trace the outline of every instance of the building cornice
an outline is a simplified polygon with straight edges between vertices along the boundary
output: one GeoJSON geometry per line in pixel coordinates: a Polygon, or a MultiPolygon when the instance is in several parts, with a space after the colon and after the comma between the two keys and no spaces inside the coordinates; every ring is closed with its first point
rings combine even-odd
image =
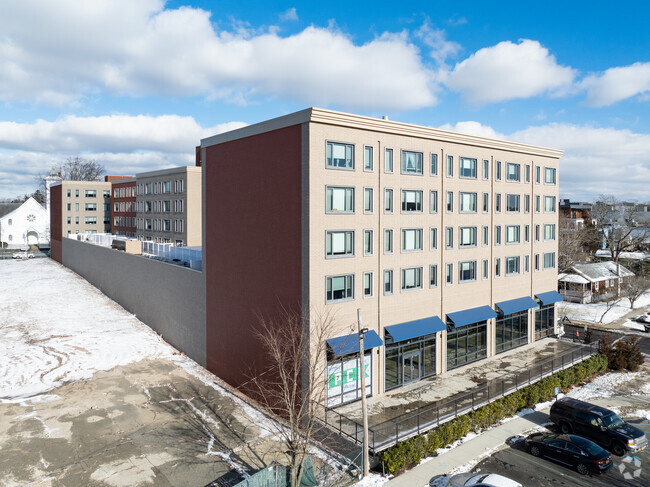
{"type": "Polygon", "coordinates": [[[419,138],[447,143],[454,143],[531,155],[549,157],[559,159],[564,151],[504,140],[477,136],[417,125],[340,112],[318,108],[310,108],[304,110],[221,134],[209,137],[200,141],[202,148],[267,132],[303,123],[315,123],[419,138]]]}

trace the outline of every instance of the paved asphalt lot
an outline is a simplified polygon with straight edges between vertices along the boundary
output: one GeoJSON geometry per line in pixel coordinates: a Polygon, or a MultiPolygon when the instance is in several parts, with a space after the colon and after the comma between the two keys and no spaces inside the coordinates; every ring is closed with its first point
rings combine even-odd
{"type": "MultiPolygon", "coordinates": [[[[536,458],[526,451],[524,444],[520,441],[503,450],[496,453],[476,466],[474,471],[497,473],[516,480],[526,487],[554,487],[558,486],[593,487],[619,487],[646,487],[650,485],[650,451],[646,450],[638,453],[633,457],[624,458],[613,455],[614,465],[606,474],[595,476],[584,476],[561,464],[545,458],[536,458]]],[[[650,421],[629,420],[650,436],[650,421]]]]}

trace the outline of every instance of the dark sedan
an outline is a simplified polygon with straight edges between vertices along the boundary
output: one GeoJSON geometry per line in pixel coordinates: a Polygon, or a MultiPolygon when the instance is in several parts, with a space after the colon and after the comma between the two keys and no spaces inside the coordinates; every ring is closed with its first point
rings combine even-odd
{"type": "Polygon", "coordinates": [[[526,441],[528,451],[534,456],[542,456],[576,469],[580,474],[597,473],[604,473],[611,468],[613,464],[610,453],[591,441],[575,435],[563,435],[544,433],[536,433],[529,436],[526,441]]]}

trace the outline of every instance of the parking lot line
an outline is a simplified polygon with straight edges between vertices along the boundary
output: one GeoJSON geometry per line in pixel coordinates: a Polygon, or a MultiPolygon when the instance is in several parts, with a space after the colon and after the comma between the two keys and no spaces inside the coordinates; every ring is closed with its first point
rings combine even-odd
{"type": "Polygon", "coordinates": [[[510,453],[516,456],[529,462],[553,472],[559,475],[577,483],[585,487],[591,487],[591,484],[564,473],[559,470],[549,466],[548,464],[536,461],[535,457],[517,454],[516,452],[511,450],[510,453]]]}

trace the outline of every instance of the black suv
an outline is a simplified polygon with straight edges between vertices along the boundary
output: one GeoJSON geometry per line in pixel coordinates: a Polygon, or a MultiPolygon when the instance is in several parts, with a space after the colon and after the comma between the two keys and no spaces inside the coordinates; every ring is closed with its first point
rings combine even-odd
{"type": "Polygon", "coordinates": [[[588,438],[605,447],[615,454],[621,456],[628,452],[636,452],[645,449],[648,443],[645,435],[642,430],[626,423],[613,411],[575,399],[565,397],[556,401],[550,409],[550,418],[553,423],[557,424],[563,434],[571,433],[588,438]]]}

